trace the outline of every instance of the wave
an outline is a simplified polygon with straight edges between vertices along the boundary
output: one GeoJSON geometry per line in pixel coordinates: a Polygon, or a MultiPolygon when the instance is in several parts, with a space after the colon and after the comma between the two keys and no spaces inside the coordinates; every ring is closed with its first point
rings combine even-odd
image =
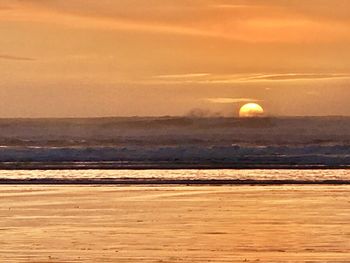
{"type": "Polygon", "coordinates": [[[236,145],[227,147],[219,146],[204,147],[194,146],[162,147],[58,147],[4,147],[0,148],[0,162],[101,162],[156,163],[188,164],[192,163],[213,164],[267,164],[273,165],[284,164],[313,165],[319,164],[332,166],[337,165],[350,165],[350,147],[342,145],[332,146],[310,146],[298,147],[282,146],[244,147],[236,145]]]}
{"type": "Polygon", "coordinates": [[[131,118],[67,119],[0,119],[0,158],[1,166],[5,163],[36,162],[48,163],[53,162],[112,162],[153,165],[164,163],[168,165],[204,165],[208,167],[219,164],[234,167],[260,165],[304,165],[322,165],[328,167],[350,165],[350,117],[276,118],[243,119],[227,118],[207,118],[173,117],[145,118],[133,117],[131,118]]]}
{"type": "Polygon", "coordinates": [[[50,146],[54,147],[85,146],[159,146],[199,145],[214,146],[226,146],[234,144],[255,146],[278,145],[340,145],[350,145],[350,118],[342,117],[294,118],[269,118],[247,119],[223,118],[201,118],[179,117],[144,118],[135,117],[133,118],[111,118],[89,119],[12,119],[6,119],[0,120],[0,145],[7,146],[50,146]]]}

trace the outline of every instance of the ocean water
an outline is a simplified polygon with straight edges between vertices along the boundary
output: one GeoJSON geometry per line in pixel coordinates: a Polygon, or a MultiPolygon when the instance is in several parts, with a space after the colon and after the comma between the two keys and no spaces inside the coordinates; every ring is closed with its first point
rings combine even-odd
{"type": "Polygon", "coordinates": [[[350,167],[350,118],[346,117],[272,118],[247,119],[217,118],[170,117],[148,118],[133,117],[125,118],[69,119],[6,119],[0,120],[0,168],[27,168],[31,169],[55,166],[62,169],[76,166],[80,168],[104,168],[143,167],[184,168],[200,166],[211,167],[243,168],[256,167],[270,168],[277,167],[318,167],[346,168],[350,167]]]}

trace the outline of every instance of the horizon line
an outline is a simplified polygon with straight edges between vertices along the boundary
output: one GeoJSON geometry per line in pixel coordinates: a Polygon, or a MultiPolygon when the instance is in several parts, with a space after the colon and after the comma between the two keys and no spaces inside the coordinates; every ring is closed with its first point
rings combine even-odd
{"type": "Polygon", "coordinates": [[[350,115],[270,115],[258,117],[250,117],[228,116],[202,116],[180,115],[132,115],[128,116],[124,115],[111,115],[107,116],[93,116],[85,117],[81,116],[59,117],[0,117],[0,120],[15,120],[13,119],[22,120],[33,120],[58,119],[56,120],[65,119],[101,119],[124,118],[179,118],[200,119],[216,119],[220,118],[227,119],[272,119],[277,118],[275,119],[282,118],[350,118],[350,115]]]}

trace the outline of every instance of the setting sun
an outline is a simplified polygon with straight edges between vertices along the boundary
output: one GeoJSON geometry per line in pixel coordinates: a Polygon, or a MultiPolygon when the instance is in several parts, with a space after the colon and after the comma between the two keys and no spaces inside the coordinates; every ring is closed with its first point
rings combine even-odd
{"type": "Polygon", "coordinates": [[[250,103],[243,105],[240,109],[239,113],[239,117],[259,117],[263,116],[264,112],[263,108],[258,104],[254,103],[250,103]]]}

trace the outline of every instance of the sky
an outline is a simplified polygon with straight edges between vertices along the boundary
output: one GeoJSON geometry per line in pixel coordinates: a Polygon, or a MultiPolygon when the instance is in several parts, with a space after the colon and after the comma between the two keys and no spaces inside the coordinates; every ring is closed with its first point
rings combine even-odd
{"type": "Polygon", "coordinates": [[[240,106],[248,102],[258,102],[269,116],[350,115],[350,1],[346,0],[190,0],[0,0],[0,117],[87,117],[110,116],[160,116],[167,115],[236,116],[240,106]]]}

